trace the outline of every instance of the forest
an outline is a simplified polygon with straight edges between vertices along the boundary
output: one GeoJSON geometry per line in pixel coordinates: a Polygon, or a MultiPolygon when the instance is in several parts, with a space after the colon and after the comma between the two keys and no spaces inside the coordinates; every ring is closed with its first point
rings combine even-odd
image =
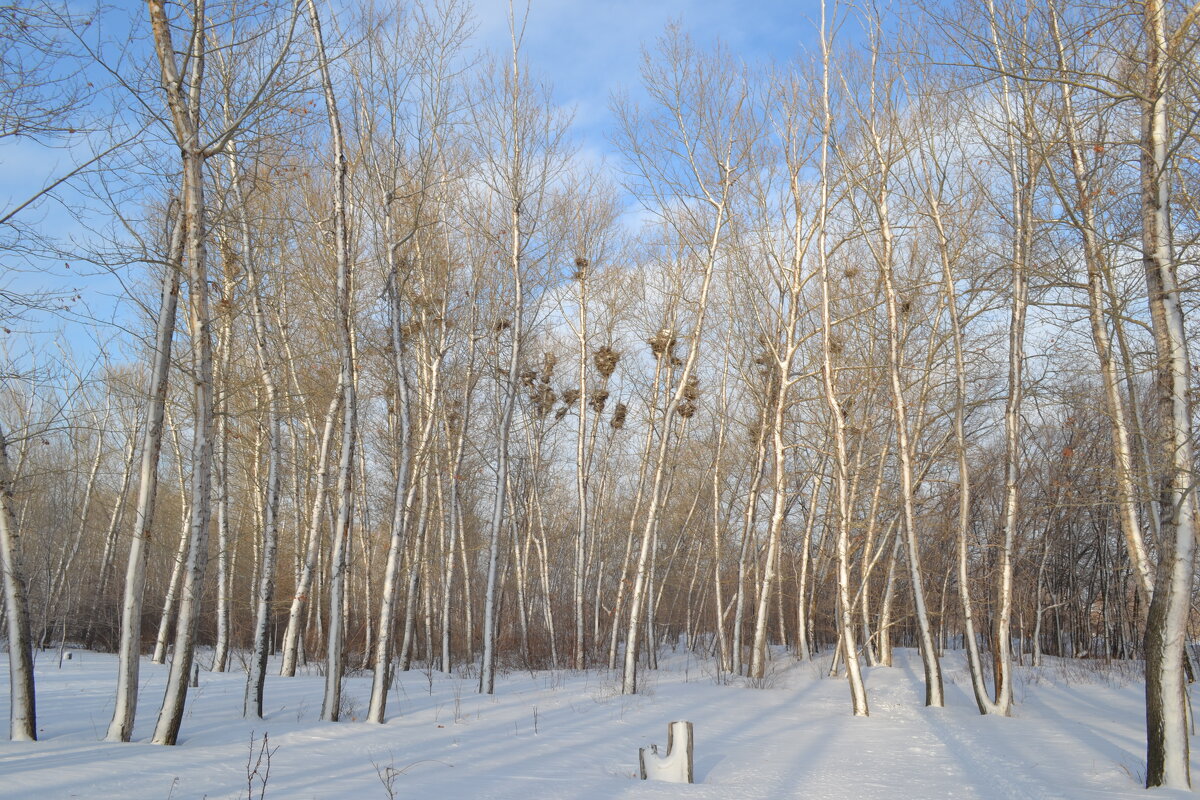
{"type": "Polygon", "coordinates": [[[818,660],[846,686],[846,714],[871,713],[864,667],[889,666],[898,647],[918,651],[927,706],[944,705],[942,658],[963,651],[980,714],[1012,714],[1014,668],[1051,657],[1133,663],[1145,671],[1146,786],[1190,787],[1188,727],[1194,614],[1196,259],[1200,242],[1200,6],[1176,0],[945,0],[805,4],[813,39],[786,60],[750,61],[688,31],[686,17],[643,43],[639,88],[612,96],[605,125],[616,157],[600,160],[579,146],[572,115],[522,49],[525,26],[539,6],[509,3],[507,50],[481,49],[466,0],[349,4],[304,0],[153,0],[126,11],[45,0],[20,0],[0,8],[0,139],[65,148],[73,165],[1,207],[0,557],[12,740],[37,739],[34,653],[72,645],[118,655],[108,742],[131,740],[141,665],[170,664],[152,741],[175,745],[196,671],[245,671],[244,715],[263,716],[269,664],[285,677],[314,662],[325,676],[320,718],[339,721],[345,675],[370,675],[369,722],[387,721],[390,682],[411,669],[468,675],[485,695],[511,670],[607,670],[633,695],[669,644],[706,656],[727,674],[765,682],[774,660],[818,660]],[[52,279],[50,266],[118,279],[124,312],[89,322],[74,282],[52,279]],[[87,207],[86,234],[60,235],[45,209],[87,207]]]}

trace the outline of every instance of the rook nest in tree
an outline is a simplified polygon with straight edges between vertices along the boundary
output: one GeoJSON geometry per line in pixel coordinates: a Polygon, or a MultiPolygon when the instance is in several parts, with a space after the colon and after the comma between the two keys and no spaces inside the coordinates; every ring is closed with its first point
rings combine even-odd
{"type": "Polygon", "coordinates": [[[655,357],[661,357],[665,354],[670,354],[676,343],[676,337],[672,334],[670,330],[664,328],[652,337],[647,340],[655,357]]]}
{"type": "Polygon", "coordinates": [[[547,383],[540,383],[529,392],[529,398],[539,416],[545,416],[553,407],[557,400],[557,396],[547,383]]]}
{"type": "Polygon", "coordinates": [[[620,353],[609,346],[605,345],[596,350],[593,357],[594,364],[597,371],[603,379],[608,380],[613,373],[620,358],[620,353]]]}
{"type": "Polygon", "coordinates": [[[676,412],[685,419],[691,418],[695,413],[698,407],[697,401],[699,397],[699,380],[697,376],[691,374],[685,383],[682,393],[682,400],[676,408],[676,412]]]}
{"type": "Polygon", "coordinates": [[[617,403],[610,421],[610,426],[615,430],[620,430],[623,428],[628,410],[626,404],[622,403],[617,403]]]}

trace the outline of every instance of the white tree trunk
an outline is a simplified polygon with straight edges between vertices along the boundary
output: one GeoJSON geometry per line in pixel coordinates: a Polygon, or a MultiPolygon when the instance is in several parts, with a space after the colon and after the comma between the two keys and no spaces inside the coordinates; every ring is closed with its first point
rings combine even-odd
{"type": "Polygon", "coordinates": [[[737,675],[743,674],[743,634],[745,611],[747,600],[747,575],[748,559],[752,552],[757,559],[758,546],[755,533],[757,525],[757,511],[761,493],[762,478],[765,467],[767,434],[769,430],[768,409],[764,406],[759,412],[757,419],[759,427],[756,439],[751,474],[743,516],[742,535],[739,544],[739,555],[733,614],[731,671],[737,675]]]}
{"type": "Polygon", "coordinates": [[[585,260],[578,264],[578,374],[577,422],[575,462],[576,471],[577,519],[574,548],[573,598],[574,638],[572,666],[579,671],[585,667],[586,659],[585,615],[586,549],[589,522],[588,511],[588,466],[586,457],[587,401],[588,282],[590,278],[589,264],[585,260]]]}
{"type": "Polygon", "coordinates": [[[381,593],[378,634],[373,665],[374,673],[367,721],[379,723],[384,722],[386,710],[386,696],[390,679],[395,604],[398,591],[398,576],[412,500],[409,475],[412,460],[411,443],[411,408],[408,386],[403,364],[404,344],[400,328],[400,300],[397,274],[394,267],[391,276],[391,337],[393,352],[392,374],[397,388],[398,449],[396,481],[393,494],[393,517],[389,547],[381,593]]]}
{"type": "Polygon", "coordinates": [[[340,372],[343,424],[337,488],[338,505],[329,566],[329,618],[326,636],[326,655],[325,688],[321,716],[323,721],[338,721],[341,704],[341,680],[344,667],[344,593],[354,506],[353,482],[357,433],[357,407],[352,314],[352,269],[349,242],[347,195],[348,167],[339,112],[315,0],[308,0],[307,4],[329,128],[334,182],[333,203],[333,220],[337,273],[336,297],[341,367],[340,372]]]}
{"type": "MultiPolygon", "coordinates": [[[[696,364],[708,305],[708,296],[716,266],[718,245],[727,220],[729,194],[732,182],[732,170],[727,164],[718,196],[708,198],[715,215],[704,262],[704,270],[698,295],[696,317],[689,341],[687,354],[677,379],[675,388],[663,414],[663,429],[660,435],[633,587],[630,597],[622,686],[622,694],[632,694],[637,692],[637,661],[639,638],[651,567],[650,559],[657,533],[657,527],[663,499],[673,417],[684,398],[684,393],[696,364]]],[[[669,346],[664,353],[665,360],[672,358],[669,346]]],[[[648,646],[654,646],[654,641],[648,641],[648,646]]]]}
{"type": "Polygon", "coordinates": [[[830,170],[828,161],[832,135],[832,116],[830,108],[830,55],[831,34],[827,33],[826,7],[823,0],[821,22],[822,87],[822,133],[820,151],[820,192],[817,251],[819,261],[821,285],[822,351],[821,369],[824,394],[831,420],[835,475],[834,486],[837,583],[837,605],[840,651],[845,660],[854,716],[867,716],[869,711],[865,686],[863,682],[854,641],[853,609],[849,590],[849,536],[850,518],[848,460],[843,412],[837,397],[836,382],[833,360],[831,289],[828,260],[827,231],[829,215],[830,170]]]}
{"type": "Polygon", "coordinates": [[[192,336],[193,396],[194,407],[189,548],[175,632],[175,650],[153,739],[154,743],[175,745],[181,724],[191,669],[208,549],[212,454],[212,351],[205,244],[204,157],[199,140],[199,109],[204,67],[206,20],[203,0],[196,3],[187,60],[188,71],[186,85],[176,63],[176,52],[171,40],[170,25],[161,0],[149,0],[150,17],[165,93],[182,159],[182,193],[185,261],[189,277],[189,328],[192,336]]]}
{"type": "Polygon", "coordinates": [[[328,485],[328,475],[333,438],[337,421],[344,399],[340,373],[339,382],[328,407],[316,458],[317,462],[314,491],[302,564],[289,612],[289,618],[284,637],[282,665],[280,675],[287,677],[294,677],[299,655],[301,635],[305,626],[305,618],[316,571],[328,485]]]}
{"type": "MultiPolygon", "coordinates": [[[[105,537],[105,545],[101,561],[99,579],[96,591],[96,596],[100,602],[104,602],[108,593],[108,588],[116,562],[118,540],[123,520],[128,493],[138,449],[138,432],[136,428],[128,438],[124,457],[121,481],[110,515],[105,537]]],[[[95,619],[89,621],[88,629],[85,635],[85,642],[89,647],[94,645],[94,632],[95,619]]]]}
{"type": "Polygon", "coordinates": [[[878,192],[875,197],[880,236],[879,249],[876,255],[883,279],[888,328],[889,371],[900,474],[904,536],[907,548],[910,582],[918,628],[926,691],[925,701],[927,706],[944,706],[942,676],[927,609],[916,529],[915,499],[916,485],[914,481],[907,403],[902,377],[905,371],[903,360],[896,286],[894,276],[893,253],[894,248],[888,202],[890,162],[883,148],[883,143],[872,117],[870,125],[879,179],[878,192]]]}
{"type": "Polygon", "coordinates": [[[1112,432],[1112,448],[1116,474],[1117,504],[1128,555],[1144,605],[1148,605],[1153,592],[1153,577],[1138,518],[1134,457],[1128,426],[1125,404],[1107,327],[1104,292],[1105,262],[1097,232],[1095,206],[1073,104],[1073,85],[1067,72],[1066,53],[1058,22],[1058,14],[1054,0],[1050,0],[1050,23],[1057,53],[1060,91],[1063,104],[1062,124],[1070,154],[1075,193],[1073,197],[1063,191],[1063,208],[1082,238],[1089,302],[1089,320],[1093,342],[1097,355],[1112,432]]]}
{"type": "Polygon", "coordinates": [[[262,300],[262,291],[249,221],[240,179],[240,167],[235,143],[230,142],[228,156],[234,200],[241,211],[239,219],[243,265],[246,271],[251,305],[251,317],[255,350],[264,391],[267,399],[267,473],[261,513],[262,533],[261,555],[257,585],[254,598],[255,613],[253,644],[243,703],[243,716],[247,716],[253,703],[255,716],[262,718],[267,662],[270,652],[269,628],[275,589],[275,573],[278,547],[279,509],[281,494],[282,423],[279,397],[272,371],[274,365],[268,345],[268,327],[262,300]]]}
{"type": "MultiPolygon", "coordinates": [[[[451,635],[452,631],[451,604],[453,586],[455,551],[462,537],[461,493],[460,488],[467,433],[469,426],[474,375],[471,371],[466,380],[461,414],[458,418],[458,430],[456,436],[453,424],[447,424],[448,431],[454,441],[451,463],[450,486],[448,505],[450,521],[450,533],[445,555],[441,614],[442,646],[441,667],[444,672],[450,673],[452,669],[451,635]]],[[[464,585],[464,606],[467,612],[467,620],[463,628],[469,644],[471,634],[469,593],[464,585]]],[[[474,369],[476,339],[472,336],[468,343],[468,353],[466,361],[469,371],[474,369]]],[[[468,578],[464,568],[464,581],[468,578]]]]}
{"type": "Polygon", "coordinates": [[[178,218],[171,233],[167,262],[168,273],[164,276],[156,332],[153,367],[147,394],[137,503],[125,582],[122,610],[115,709],[105,740],[113,742],[129,742],[136,714],[139,664],[141,649],[141,622],[143,598],[145,590],[145,564],[153,521],[158,479],[158,466],[162,443],[169,368],[176,317],[184,239],[184,221],[178,218]]]}
{"type": "Polygon", "coordinates": [[[21,562],[19,529],[13,503],[13,489],[5,431],[0,427],[0,578],[3,582],[4,609],[9,660],[9,675],[10,739],[14,741],[36,741],[37,731],[32,651],[26,591],[21,562]]]}
{"type": "MultiPolygon", "coordinates": [[[[1032,166],[1021,163],[1017,142],[1017,120],[1012,105],[1012,95],[1007,69],[1007,54],[999,38],[993,0],[988,0],[990,29],[995,55],[1001,74],[1001,96],[1006,145],[1006,157],[1011,186],[1010,226],[1012,231],[1010,271],[1011,275],[1007,397],[1004,414],[1005,476],[1002,522],[1002,542],[999,548],[996,593],[996,609],[992,650],[996,712],[1008,716],[1012,711],[1012,688],[1011,624],[1013,601],[1014,539],[1020,519],[1021,458],[1020,441],[1022,422],[1024,347],[1028,290],[1028,260],[1032,244],[1032,203],[1033,183],[1032,166]]],[[[1027,105],[1020,110],[1027,116],[1027,105]]]]}
{"type": "MultiPolygon", "coordinates": [[[[221,673],[226,671],[229,649],[232,555],[229,513],[229,459],[228,376],[231,351],[232,319],[232,308],[222,308],[219,304],[220,326],[217,337],[216,373],[219,377],[219,384],[214,387],[215,419],[213,498],[216,506],[217,556],[216,636],[211,671],[221,673]]],[[[229,273],[225,268],[221,290],[226,301],[232,303],[232,284],[229,273]]]]}
{"type": "Polygon", "coordinates": [[[1161,426],[1159,473],[1155,482],[1159,497],[1160,551],[1157,577],[1145,634],[1147,742],[1147,787],[1160,786],[1190,789],[1190,766],[1187,692],[1184,673],[1185,648],[1193,580],[1196,522],[1194,455],[1190,391],[1191,367],[1172,240],[1168,167],[1169,129],[1167,93],[1169,47],[1166,32],[1166,13],[1161,0],[1145,0],[1143,21],[1146,46],[1146,83],[1142,97],[1141,198],[1143,258],[1155,344],[1156,366],[1155,391],[1161,426]]]}

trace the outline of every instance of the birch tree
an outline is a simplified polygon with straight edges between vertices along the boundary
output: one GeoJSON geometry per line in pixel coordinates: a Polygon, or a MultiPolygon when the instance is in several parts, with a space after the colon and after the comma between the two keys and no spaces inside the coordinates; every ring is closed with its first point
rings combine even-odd
{"type": "Polygon", "coordinates": [[[159,744],[175,745],[182,718],[191,669],[202,588],[207,559],[211,490],[212,424],[212,358],[206,250],[204,176],[205,143],[201,139],[201,107],[208,27],[204,0],[195,2],[185,64],[181,71],[172,35],[172,24],[162,0],[148,0],[150,20],[175,142],[180,150],[182,173],[181,196],[184,237],[183,254],[189,277],[189,325],[193,338],[193,365],[194,419],[189,547],[175,634],[175,648],[163,702],[152,741],[159,744]]]}
{"type": "MultiPolygon", "coordinates": [[[[687,335],[687,349],[667,386],[669,392],[663,412],[663,424],[650,465],[649,488],[636,560],[626,629],[622,692],[628,695],[637,692],[637,661],[654,546],[668,475],[667,456],[673,440],[671,433],[677,413],[685,420],[694,412],[694,401],[695,379],[709,296],[732,210],[733,188],[738,178],[753,167],[753,148],[760,129],[748,76],[721,53],[708,57],[697,53],[691,41],[676,29],[669,29],[660,41],[658,56],[644,55],[643,82],[654,101],[654,110],[643,116],[630,107],[619,108],[623,140],[642,201],[679,240],[680,264],[694,270],[691,280],[695,299],[687,335]],[[658,162],[660,152],[675,152],[675,157],[658,162]]],[[[658,348],[673,360],[672,348],[681,331],[666,330],[657,334],[658,348]]],[[[654,640],[648,638],[646,647],[655,647],[654,640]]]]}
{"type": "Polygon", "coordinates": [[[129,742],[136,713],[141,640],[141,615],[145,584],[145,562],[153,524],[170,364],[184,254],[185,231],[181,205],[176,204],[178,211],[168,235],[169,246],[166,255],[154,345],[154,359],[147,394],[139,475],[138,494],[125,581],[121,621],[116,698],[113,717],[106,736],[107,741],[129,742]]]}
{"type": "Polygon", "coordinates": [[[817,243],[821,293],[822,354],[821,371],[824,400],[829,411],[831,435],[834,447],[834,522],[836,533],[837,613],[840,655],[845,662],[854,716],[869,716],[868,702],[854,641],[853,609],[850,596],[849,534],[850,520],[850,478],[843,405],[839,399],[834,361],[835,349],[832,309],[832,287],[829,264],[828,230],[830,222],[831,168],[829,161],[834,121],[831,102],[832,34],[826,14],[826,4],[822,2],[820,37],[820,64],[821,82],[819,115],[821,135],[819,150],[819,193],[817,243]]]}
{"type": "MultiPolygon", "coordinates": [[[[879,59],[881,28],[876,19],[871,30],[869,93],[867,110],[859,112],[865,123],[872,170],[867,188],[878,227],[878,239],[871,237],[868,242],[881,275],[887,318],[888,368],[899,471],[903,530],[926,688],[925,705],[939,707],[944,705],[941,671],[927,607],[917,531],[915,507],[917,486],[914,473],[911,423],[905,384],[906,366],[903,360],[900,301],[895,271],[895,245],[890,208],[891,172],[895,162],[904,156],[903,134],[892,110],[895,88],[888,79],[879,80],[879,59]]],[[[904,300],[906,306],[911,306],[912,300],[904,300]]]]}
{"type": "Polygon", "coordinates": [[[307,0],[308,15],[314,42],[318,73],[329,127],[333,183],[332,231],[336,265],[335,301],[337,306],[338,344],[340,360],[339,386],[341,392],[342,436],[337,485],[337,513],[333,530],[329,569],[329,615],[326,652],[325,687],[321,716],[324,721],[338,721],[341,710],[341,681],[344,668],[344,614],[343,605],[354,501],[353,483],[357,437],[357,407],[352,320],[353,267],[348,226],[348,175],[349,169],[339,107],[324,41],[319,13],[315,0],[307,0]]]}
{"type": "Polygon", "coordinates": [[[520,386],[523,341],[526,336],[528,279],[547,253],[537,238],[542,234],[552,186],[563,168],[565,120],[552,110],[549,98],[532,83],[528,68],[520,58],[526,20],[517,16],[509,3],[511,54],[507,65],[496,62],[483,89],[485,95],[471,113],[478,138],[474,145],[488,196],[484,200],[493,229],[504,233],[494,239],[495,252],[503,254],[511,316],[503,315],[494,326],[498,349],[501,338],[508,340],[506,363],[499,378],[501,395],[496,429],[492,507],[487,529],[488,550],[479,692],[494,693],[500,540],[506,517],[509,486],[509,439],[520,386]]]}
{"type": "Polygon", "coordinates": [[[1189,736],[1184,662],[1194,566],[1196,512],[1192,410],[1190,396],[1191,367],[1171,225],[1171,191],[1168,162],[1170,149],[1169,109],[1172,57],[1200,10],[1196,5],[1168,38],[1166,10],[1161,0],[1146,0],[1143,5],[1144,81],[1139,100],[1141,115],[1140,151],[1142,252],[1155,349],[1154,396],[1163,425],[1158,444],[1161,451],[1155,483],[1159,498],[1160,553],[1154,595],[1149,608],[1144,644],[1146,667],[1147,761],[1146,785],[1190,788],[1189,736]]]}
{"type": "Polygon", "coordinates": [[[0,569],[2,573],[6,633],[9,654],[10,714],[9,738],[14,741],[36,741],[37,730],[31,635],[24,573],[22,568],[20,532],[13,496],[13,477],[9,462],[8,438],[0,427],[0,569]]]}
{"type": "MultiPolygon", "coordinates": [[[[176,625],[174,654],[153,739],[154,743],[175,745],[182,719],[192,664],[207,558],[211,495],[213,412],[213,374],[208,281],[204,167],[206,159],[223,150],[241,125],[259,109],[289,48],[292,27],[285,23],[276,57],[263,68],[262,79],[233,121],[208,139],[205,130],[205,68],[212,20],[207,16],[204,0],[196,0],[190,11],[191,21],[186,56],[181,63],[173,41],[173,24],[162,0],[148,0],[149,17],[170,121],[170,132],[181,156],[181,224],[184,233],[183,258],[189,279],[188,327],[192,337],[193,401],[194,405],[190,529],[186,563],[176,625]]],[[[122,736],[123,719],[113,733],[122,736]]],[[[136,654],[141,647],[130,646],[130,652],[136,654]]],[[[127,669],[126,680],[137,675],[127,669]]],[[[141,609],[130,604],[131,613],[141,609]]],[[[135,682],[129,692],[137,691],[135,682]]]]}

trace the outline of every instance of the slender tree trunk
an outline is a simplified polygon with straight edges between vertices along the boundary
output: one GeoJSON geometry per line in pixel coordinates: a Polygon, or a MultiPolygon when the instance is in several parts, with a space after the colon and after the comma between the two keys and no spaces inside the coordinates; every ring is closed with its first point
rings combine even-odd
{"type": "Polygon", "coordinates": [[[1054,0],[1050,0],[1050,23],[1057,53],[1060,92],[1063,104],[1062,124],[1070,154],[1075,193],[1073,197],[1063,196],[1064,207],[1081,235],[1087,275],[1090,329],[1097,355],[1112,432],[1112,449],[1116,472],[1117,505],[1128,554],[1144,604],[1149,604],[1153,592],[1153,579],[1138,517],[1134,456],[1127,423],[1125,404],[1107,327],[1104,292],[1104,257],[1097,234],[1095,206],[1074,110],[1073,87],[1068,75],[1065,50],[1058,24],[1058,13],[1054,0]]]}
{"type": "Polygon", "coordinates": [[[1172,240],[1168,167],[1169,131],[1167,92],[1169,48],[1166,31],[1166,11],[1161,0],[1145,0],[1143,21],[1146,46],[1146,82],[1142,98],[1141,185],[1142,236],[1143,259],[1156,354],[1155,393],[1162,427],[1156,487],[1159,497],[1160,554],[1154,594],[1149,608],[1144,643],[1146,663],[1147,787],[1162,786],[1190,788],[1189,737],[1184,657],[1193,578],[1196,525],[1194,455],[1190,391],[1191,367],[1172,240]]]}
{"type": "Polygon", "coordinates": [[[956,519],[957,563],[957,587],[963,615],[964,640],[973,694],[980,714],[997,712],[985,686],[976,633],[974,607],[970,591],[968,548],[971,524],[971,485],[966,433],[967,382],[962,329],[950,239],[945,228],[942,213],[941,186],[934,186],[937,174],[928,162],[924,167],[928,176],[925,191],[929,215],[937,234],[937,251],[942,270],[942,287],[947,311],[954,356],[954,430],[958,485],[958,511],[956,519]]]}
{"type": "Polygon", "coordinates": [[[812,479],[813,483],[801,546],[801,559],[797,576],[797,618],[796,655],[799,660],[810,661],[812,656],[810,646],[811,629],[808,622],[810,608],[807,600],[808,578],[810,567],[810,552],[816,517],[816,509],[823,477],[823,468],[819,467],[814,472],[812,479]]]}
{"type": "Polygon", "coordinates": [[[0,573],[3,583],[4,610],[9,661],[9,675],[10,739],[14,741],[36,741],[37,731],[32,649],[25,582],[22,568],[20,546],[20,533],[13,503],[13,478],[9,467],[8,442],[4,429],[0,428],[0,573]]]}
{"type": "Polygon", "coordinates": [[[416,614],[422,591],[421,578],[425,555],[429,517],[431,513],[431,501],[428,489],[430,475],[423,471],[419,483],[415,484],[410,494],[410,504],[419,501],[419,506],[410,509],[410,513],[417,519],[411,543],[406,584],[404,626],[399,655],[400,669],[405,672],[411,668],[415,646],[416,614]]]}
{"type": "Polygon", "coordinates": [[[228,154],[232,189],[237,206],[242,210],[239,220],[243,265],[247,274],[254,345],[264,392],[267,399],[267,470],[265,491],[262,501],[262,552],[256,591],[253,646],[243,701],[243,716],[248,716],[252,701],[255,716],[262,718],[267,664],[270,653],[269,627],[275,590],[275,576],[278,545],[279,509],[281,494],[282,427],[279,394],[272,372],[274,364],[268,345],[268,327],[262,301],[262,290],[247,212],[247,205],[240,181],[240,168],[235,144],[230,142],[228,154]]]}
{"type": "Polygon", "coordinates": [[[141,649],[141,622],[143,598],[145,590],[145,564],[151,536],[158,479],[158,466],[162,443],[169,368],[176,318],[185,231],[184,219],[177,219],[171,234],[156,330],[154,362],[147,396],[139,478],[139,488],[125,582],[121,624],[115,709],[106,737],[109,742],[129,742],[136,714],[139,662],[141,649]]]}
{"type": "MultiPolygon", "coordinates": [[[[760,679],[764,678],[767,655],[767,629],[771,594],[777,573],[781,538],[788,500],[786,466],[786,445],[783,428],[785,420],[786,401],[791,359],[787,358],[784,363],[771,365],[776,369],[778,382],[773,399],[771,427],[772,459],[772,508],[768,531],[766,552],[757,605],[750,672],[750,677],[760,679]]],[[[789,341],[787,348],[792,349],[789,341]]]]}
{"type": "Polygon", "coordinates": [[[224,268],[221,290],[224,302],[218,304],[220,323],[217,339],[216,371],[220,383],[214,388],[215,440],[213,491],[216,508],[217,548],[217,581],[216,636],[211,671],[221,673],[227,669],[230,629],[231,579],[233,555],[230,532],[229,507],[230,503],[229,452],[229,421],[228,404],[232,325],[232,294],[233,286],[228,261],[222,259],[224,268]]]}
{"type": "Polygon", "coordinates": [[[833,331],[831,285],[827,244],[827,230],[829,215],[830,168],[828,163],[833,121],[830,106],[830,35],[827,31],[826,8],[822,1],[821,34],[822,76],[822,133],[820,151],[820,195],[817,248],[820,265],[822,337],[822,361],[821,370],[824,395],[831,419],[834,449],[834,499],[836,532],[837,606],[840,651],[846,663],[854,716],[868,716],[869,709],[854,642],[853,609],[850,597],[849,576],[850,479],[843,411],[837,396],[836,379],[833,361],[833,331]]]}
{"type": "Polygon", "coordinates": [[[329,617],[326,635],[326,677],[321,717],[325,721],[338,721],[341,707],[341,680],[344,667],[344,628],[346,623],[343,606],[350,537],[353,522],[355,453],[357,434],[357,407],[352,314],[353,279],[349,239],[347,197],[348,166],[339,111],[323,39],[320,20],[315,0],[308,0],[307,4],[329,128],[334,183],[333,202],[333,219],[337,272],[336,299],[341,364],[339,381],[342,394],[342,439],[337,488],[338,502],[329,567],[329,617]]]}
{"type": "MultiPolygon", "coordinates": [[[[996,609],[992,649],[996,712],[1008,716],[1012,711],[1012,687],[1011,623],[1013,604],[1013,567],[1016,530],[1020,520],[1021,458],[1020,442],[1023,393],[1024,348],[1028,287],[1028,260],[1032,244],[1032,214],[1033,170],[1030,164],[1022,165],[1018,154],[1016,129],[1017,121],[1012,106],[1012,94],[1006,70],[1008,60],[996,29],[994,2],[987,0],[995,56],[1001,71],[1002,101],[1008,171],[1011,182],[1011,221],[1012,237],[1009,339],[1008,388],[1004,414],[1005,476],[1002,518],[1002,541],[999,548],[996,591],[996,609]]],[[[1027,101],[1020,111],[1026,120],[1030,112],[1027,101]]]]}
{"type": "MultiPolygon", "coordinates": [[[[651,409],[645,439],[640,453],[637,486],[632,504],[621,568],[617,582],[617,594],[613,605],[608,656],[608,670],[615,670],[621,625],[620,621],[626,600],[629,569],[632,561],[633,549],[646,486],[646,476],[650,463],[650,455],[653,449],[654,433],[653,409],[651,409]]],[[[662,374],[661,359],[656,361],[651,397],[657,397],[662,374]]]]}
{"type": "Polygon", "coordinates": [[[395,603],[398,587],[398,576],[412,500],[409,475],[412,458],[411,447],[411,406],[407,381],[403,363],[404,344],[400,326],[400,300],[397,274],[394,267],[391,273],[391,335],[394,358],[392,369],[397,392],[398,448],[396,481],[393,496],[393,513],[392,528],[381,594],[381,601],[370,705],[367,718],[369,722],[383,723],[385,716],[393,636],[395,603]]]}
{"type": "MultiPolygon", "coordinates": [[[[712,471],[711,491],[712,515],[711,525],[712,541],[712,582],[714,593],[714,621],[717,650],[720,668],[726,670],[731,670],[731,655],[724,622],[724,601],[722,581],[722,534],[724,527],[721,511],[721,492],[722,460],[727,432],[727,425],[720,425],[717,432],[717,440],[712,471]]],[[[721,398],[721,412],[724,417],[728,410],[728,392],[729,366],[727,357],[722,373],[721,398]]]]}
{"type": "MultiPolygon", "coordinates": [[[[663,429],[660,435],[633,588],[631,592],[622,684],[622,694],[632,694],[637,692],[637,666],[638,644],[651,566],[650,560],[656,536],[667,472],[667,457],[671,439],[672,418],[682,402],[696,363],[707,310],[708,298],[717,259],[717,250],[727,219],[729,194],[732,182],[731,169],[727,167],[724,171],[719,196],[709,198],[715,217],[707,248],[703,275],[697,301],[697,315],[685,358],[672,395],[663,413],[663,429]]],[[[664,356],[669,362],[671,348],[668,344],[664,351],[664,356]]],[[[668,337],[673,343],[674,336],[668,331],[668,337]]]]}
{"type": "Polygon", "coordinates": [[[883,143],[872,119],[870,125],[880,179],[875,201],[880,227],[880,241],[877,256],[883,279],[888,325],[889,368],[901,486],[903,526],[908,558],[910,583],[913,596],[926,687],[925,706],[944,706],[941,671],[927,610],[917,537],[914,498],[916,487],[914,481],[907,404],[902,377],[904,370],[901,343],[899,315],[893,265],[893,241],[888,202],[888,182],[890,166],[883,149],[883,143]]]}
{"type": "Polygon", "coordinates": [[[164,664],[169,647],[170,631],[180,587],[190,539],[189,532],[190,509],[187,499],[187,484],[183,470],[184,462],[178,428],[174,425],[168,408],[165,413],[165,424],[171,431],[171,440],[178,467],[176,475],[180,500],[179,538],[167,591],[164,597],[163,607],[159,623],[152,663],[164,664]]]}
{"type": "Polygon", "coordinates": [[[743,517],[742,534],[739,546],[739,555],[731,647],[732,651],[731,671],[740,676],[743,671],[743,634],[745,610],[747,599],[747,566],[750,553],[757,557],[757,548],[755,532],[757,525],[757,510],[761,493],[762,476],[765,469],[768,429],[768,409],[764,406],[759,412],[757,419],[759,427],[754,450],[754,461],[751,467],[751,475],[743,517]]]}
{"type": "Polygon", "coordinates": [[[585,559],[589,520],[588,513],[588,467],[585,448],[586,442],[588,397],[587,382],[588,299],[589,263],[582,255],[577,262],[578,276],[578,375],[577,422],[576,443],[576,492],[578,505],[574,549],[573,602],[574,640],[572,663],[573,669],[582,670],[586,665],[585,608],[586,563],[585,559]]]}
{"type": "Polygon", "coordinates": [[[150,18],[167,101],[182,159],[182,208],[185,236],[184,253],[189,275],[189,328],[192,338],[193,397],[194,407],[191,495],[188,554],[175,629],[174,650],[163,701],[153,737],[153,743],[175,745],[182,720],[193,657],[204,577],[207,565],[210,518],[213,420],[213,375],[206,248],[203,154],[200,141],[200,104],[205,56],[207,19],[203,0],[196,1],[186,63],[188,71],[186,85],[179,71],[163,0],[149,0],[150,18]]]}
{"type": "MultiPolygon", "coordinates": [[[[448,433],[455,442],[450,468],[449,514],[451,530],[445,555],[442,602],[442,670],[449,674],[452,668],[451,635],[452,631],[451,608],[454,568],[455,550],[462,537],[461,493],[460,489],[467,432],[469,428],[472,389],[474,384],[474,377],[469,375],[464,393],[462,412],[457,418],[457,433],[454,424],[449,418],[447,426],[448,433]]],[[[469,591],[464,584],[463,606],[467,611],[466,625],[462,628],[469,646],[471,636],[469,591]]],[[[474,364],[475,338],[471,337],[468,344],[467,364],[469,370],[474,364]]],[[[468,579],[464,568],[464,582],[468,579]]]]}
{"type": "MultiPolygon", "coordinates": [[[[107,607],[108,588],[116,562],[118,538],[121,530],[128,493],[138,449],[138,432],[136,426],[128,440],[123,465],[121,481],[110,516],[105,538],[105,545],[101,561],[100,574],[96,594],[98,601],[107,607]]],[[[92,648],[95,644],[95,620],[91,619],[85,637],[85,645],[92,648]]]]}
{"type": "Polygon", "coordinates": [[[337,421],[345,397],[340,378],[328,408],[316,457],[317,465],[313,498],[302,564],[291,604],[288,623],[285,630],[281,676],[294,677],[297,664],[306,614],[310,607],[309,601],[317,566],[328,484],[328,474],[333,437],[337,421]]]}
{"type": "Polygon", "coordinates": [[[881,603],[878,628],[878,660],[880,665],[887,667],[893,666],[892,629],[892,613],[894,605],[896,578],[896,569],[903,542],[902,538],[897,535],[889,552],[885,577],[885,586],[881,603]]]}

